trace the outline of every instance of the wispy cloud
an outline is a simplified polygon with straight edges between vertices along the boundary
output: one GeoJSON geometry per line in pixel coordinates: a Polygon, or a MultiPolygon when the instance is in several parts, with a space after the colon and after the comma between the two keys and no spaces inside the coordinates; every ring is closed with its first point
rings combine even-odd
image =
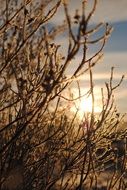
{"type": "Polygon", "coordinates": [[[93,18],[93,22],[96,22],[104,20],[104,21],[109,22],[114,22],[125,21],[127,17],[127,13],[126,9],[127,5],[127,0],[100,0],[98,3],[97,9],[94,17],[93,18]]]}
{"type": "Polygon", "coordinates": [[[120,99],[127,98],[127,90],[122,88],[120,88],[116,91],[116,95],[117,99],[122,100],[120,99]]]}
{"type": "MultiPolygon", "coordinates": [[[[126,12],[127,4],[127,0],[101,0],[97,2],[99,3],[98,4],[97,9],[93,17],[92,18],[91,22],[93,23],[97,23],[101,21],[108,22],[114,22],[125,21],[127,17],[127,10],[126,12]]],[[[82,0],[70,0],[69,9],[69,13],[70,15],[74,15],[75,11],[75,9],[79,9],[79,12],[81,12],[81,8],[82,0]]],[[[58,12],[56,16],[52,19],[52,22],[55,24],[61,23],[61,21],[63,21],[65,17],[64,16],[63,8],[61,6],[61,8],[58,12]]],[[[86,12],[89,12],[90,8],[91,9],[93,2],[93,0],[89,0],[86,12]]]]}
{"type": "MultiPolygon", "coordinates": [[[[96,80],[106,80],[110,78],[110,73],[106,73],[102,72],[104,73],[99,73],[93,74],[93,79],[96,80]]],[[[79,76],[79,80],[89,80],[90,77],[88,73],[86,74],[83,76],[83,74],[80,78],[79,76]]],[[[120,73],[116,73],[114,76],[114,80],[119,80],[121,78],[121,74],[120,73]]]]}
{"type": "MultiPolygon", "coordinates": [[[[127,78],[127,54],[124,52],[114,52],[108,53],[110,52],[106,52],[105,51],[104,56],[100,62],[93,68],[94,77],[98,79],[100,77],[101,80],[101,77],[106,79],[110,74],[111,67],[114,67],[114,78],[118,78],[123,75],[125,75],[127,78]]],[[[82,56],[81,54],[77,54],[79,55],[75,56],[75,59],[71,61],[70,65],[68,69],[68,74],[71,74],[79,64],[81,60],[82,56]]],[[[88,75],[86,72],[85,77],[88,75]]],[[[93,55],[92,53],[89,57],[93,55]]],[[[82,79],[83,75],[81,78],[82,79]]],[[[86,66],[87,68],[87,65],[86,66]]]]}

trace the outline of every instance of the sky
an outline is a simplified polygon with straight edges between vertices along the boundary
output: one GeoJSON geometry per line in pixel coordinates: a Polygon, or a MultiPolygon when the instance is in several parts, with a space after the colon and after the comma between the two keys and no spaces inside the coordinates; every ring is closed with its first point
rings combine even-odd
{"type": "MultiPolygon", "coordinates": [[[[113,27],[113,31],[110,38],[109,39],[104,50],[104,56],[101,62],[101,64],[96,65],[94,69],[94,77],[96,92],[98,92],[100,88],[104,86],[104,83],[108,81],[110,76],[110,71],[112,66],[115,68],[114,73],[114,84],[119,81],[122,75],[125,75],[125,78],[123,82],[119,88],[115,91],[116,102],[119,112],[126,113],[127,113],[127,103],[126,105],[127,99],[127,36],[126,38],[127,32],[127,10],[126,12],[127,4],[127,0],[98,0],[98,5],[95,13],[92,18],[90,25],[93,26],[96,24],[100,22],[107,22],[113,27]]],[[[70,0],[69,11],[70,14],[73,14],[75,9],[79,7],[79,11],[81,9],[80,4],[83,1],[79,0],[70,0]]],[[[64,18],[64,14],[61,9],[57,14],[52,24],[56,24],[61,22],[64,18]]],[[[85,86],[88,82],[88,77],[87,76],[81,78],[81,87],[85,89],[85,86]]],[[[63,47],[66,47],[66,37],[64,37],[61,40],[63,47]]],[[[91,6],[93,1],[94,0],[88,0],[88,6],[89,4],[88,11],[91,6]]],[[[91,49],[90,54],[92,54],[94,50],[91,49]]],[[[70,73],[71,71],[72,67],[71,69],[70,67],[70,73]]],[[[80,55],[78,55],[79,57],[80,59],[80,55]]]]}

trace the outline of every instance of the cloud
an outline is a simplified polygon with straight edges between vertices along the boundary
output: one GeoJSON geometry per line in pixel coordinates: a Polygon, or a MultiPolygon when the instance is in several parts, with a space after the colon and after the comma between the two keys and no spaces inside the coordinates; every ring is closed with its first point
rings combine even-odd
{"type": "Polygon", "coordinates": [[[98,1],[98,5],[97,8],[95,15],[93,19],[93,22],[96,22],[104,20],[104,21],[109,22],[114,22],[125,21],[127,17],[127,13],[126,9],[127,5],[127,0],[102,0],[98,1]]]}
{"type": "MultiPolygon", "coordinates": [[[[104,21],[105,22],[115,22],[126,21],[127,15],[127,10],[126,12],[127,4],[127,0],[99,0],[98,3],[96,11],[92,18],[91,23],[96,23],[104,21]]],[[[69,9],[69,13],[70,15],[74,15],[75,11],[75,9],[79,9],[79,12],[81,12],[81,7],[82,1],[80,0],[70,0],[69,9]]],[[[62,5],[61,7],[58,11],[56,15],[52,20],[53,23],[56,24],[61,23],[65,18],[65,17],[62,5]]],[[[88,13],[91,9],[92,8],[93,0],[89,0],[88,5],[86,8],[86,12],[88,13]]]]}
{"type": "Polygon", "coordinates": [[[127,90],[122,88],[119,88],[116,92],[116,96],[118,100],[120,100],[124,98],[126,99],[127,95],[127,90]],[[121,92],[122,90],[122,94],[121,92]]]}
{"type": "Polygon", "coordinates": [[[123,75],[121,74],[127,75],[127,69],[126,65],[127,61],[127,56],[126,52],[114,52],[108,53],[110,52],[105,52],[103,59],[101,64],[100,64],[95,67],[95,72],[109,72],[110,74],[110,68],[113,66],[115,68],[114,73],[114,75],[119,73],[119,74],[123,75]]]}
{"type": "MultiPolygon", "coordinates": [[[[117,78],[123,75],[126,75],[127,78],[127,69],[126,65],[127,61],[127,54],[124,52],[114,52],[108,53],[110,52],[106,52],[105,51],[104,56],[100,62],[93,68],[94,76],[98,78],[99,78],[99,75],[97,74],[100,74],[100,78],[101,77],[106,79],[108,75],[110,76],[111,67],[114,67],[114,77],[117,78]]],[[[82,56],[81,52],[80,54],[76,55],[74,60],[72,60],[68,69],[68,74],[71,74],[80,63],[82,56]]],[[[90,54],[89,57],[90,57],[94,54],[90,54]]],[[[85,75],[86,77],[86,74],[85,75]]]]}
{"type": "MultiPolygon", "coordinates": [[[[106,73],[102,72],[104,73],[98,73],[94,74],[93,72],[93,79],[96,80],[106,80],[110,78],[110,73],[108,73],[110,72],[106,73]]],[[[89,78],[90,78],[88,73],[86,73],[85,76],[82,76],[78,79],[81,80],[89,80],[89,78]]],[[[116,73],[114,76],[114,80],[119,80],[121,78],[121,74],[120,73],[116,73]]]]}

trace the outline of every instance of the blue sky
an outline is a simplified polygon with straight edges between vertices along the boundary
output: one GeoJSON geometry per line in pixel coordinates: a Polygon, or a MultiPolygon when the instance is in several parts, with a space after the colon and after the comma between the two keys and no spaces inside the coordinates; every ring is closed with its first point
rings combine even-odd
{"type": "MultiPolygon", "coordinates": [[[[101,87],[103,87],[105,82],[109,80],[110,73],[110,69],[113,65],[115,68],[114,79],[114,83],[118,82],[123,73],[125,76],[124,82],[122,84],[116,91],[115,93],[116,101],[117,106],[120,112],[127,112],[127,103],[126,105],[127,99],[127,36],[127,9],[126,11],[127,5],[127,0],[98,0],[98,4],[96,12],[92,18],[91,25],[91,26],[103,21],[108,23],[113,26],[114,29],[111,36],[108,41],[104,50],[104,56],[101,62],[101,64],[98,64],[94,69],[94,78],[96,87],[98,90],[98,92],[101,87]]],[[[80,3],[83,1],[79,0],[70,0],[70,4],[69,9],[70,14],[73,14],[75,9],[79,7],[79,11],[81,8],[80,3]]],[[[54,20],[53,19],[52,24],[56,24],[60,23],[64,19],[64,15],[61,8],[54,20]]],[[[82,77],[81,82],[81,87],[85,89],[84,85],[88,83],[88,77],[82,77]]],[[[60,42],[63,46],[63,48],[66,47],[66,41],[65,37],[63,37],[60,42]]],[[[91,6],[91,2],[93,2],[93,0],[87,0],[89,1],[88,6],[88,13],[91,6]]],[[[93,50],[92,49],[90,53],[91,55],[93,50]]],[[[72,67],[69,71],[71,72],[72,67]]]]}
{"type": "Polygon", "coordinates": [[[114,29],[112,34],[109,40],[107,45],[106,46],[106,52],[127,52],[127,40],[126,36],[127,32],[127,21],[123,21],[119,22],[115,22],[110,24],[112,25],[114,29]]]}

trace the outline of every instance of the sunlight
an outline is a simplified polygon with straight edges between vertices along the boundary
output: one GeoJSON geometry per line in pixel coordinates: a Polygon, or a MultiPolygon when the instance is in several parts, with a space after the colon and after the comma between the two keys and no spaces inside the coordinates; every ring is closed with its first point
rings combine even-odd
{"type": "Polygon", "coordinates": [[[79,104],[79,111],[82,112],[92,112],[92,102],[91,98],[82,98],[82,99],[79,104]]]}
{"type": "MultiPolygon", "coordinates": [[[[71,111],[76,112],[74,111],[78,110],[78,114],[81,119],[84,115],[84,114],[93,112],[92,111],[92,98],[90,97],[86,98],[84,97],[79,101],[75,102],[75,106],[72,107],[71,111]]],[[[97,106],[97,102],[95,102],[94,109],[94,113],[98,113],[101,112],[101,108],[98,104],[97,106]]]]}
{"type": "MultiPolygon", "coordinates": [[[[92,98],[90,97],[88,98],[83,98],[80,102],[79,109],[83,112],[92,112],[92,98]]],[[[94,108],[94,112],[96,113],[101,111],[101,107],[98,105],[97,104],[95,101],[94,105],[95,103],[94,108]]]]}

